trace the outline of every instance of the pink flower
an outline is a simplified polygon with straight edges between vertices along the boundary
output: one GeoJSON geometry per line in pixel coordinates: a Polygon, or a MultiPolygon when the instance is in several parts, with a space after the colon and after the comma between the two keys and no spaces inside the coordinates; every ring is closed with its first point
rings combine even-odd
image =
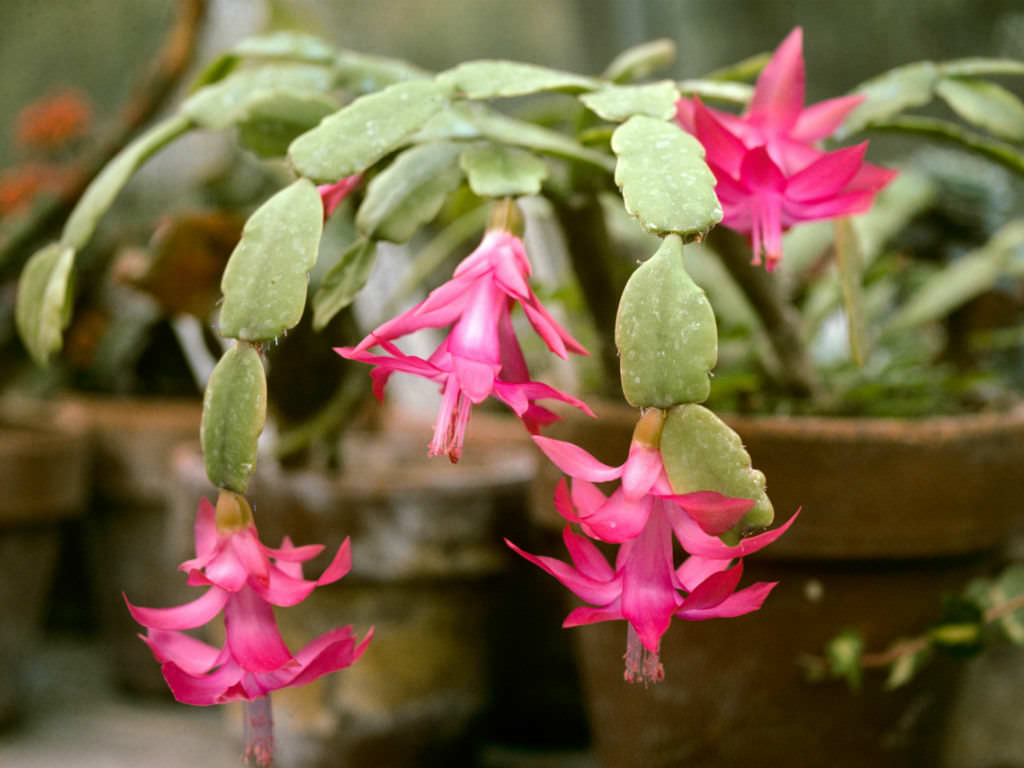
{"type": "Polygon", "coordinates": [[[528,286],[531,269],[522,241],[504,230],[490,230],[476,250],[458,265],[453,278],[433,291],[422,303],[375,329],[358,346],[335,349],[345,358],[373,364],[374,392],[380,399],[389,376],[396,371],[414,374],[439,383],[443,397],[428,454],[447,454],[454,463],[460,456],[471,407],[492,395],[509,405],[533,434],[558,417],[534,402],[547,397],[567,402],[593,416],[585,403],[545,384],[532,381],[512,325],[510,310],[515,301],[523,307],[527,319],[552,352],[565,359],[570,352],[587,353],[550,315],[528,286]],[[421,329],[452,326],[446,338],[428,359],[406,355],[392,341],[421,329]],[[371,354],[369,349],[379,345],[386,354],[371,354]]]}
{"type": "Polygon", "coordinates": [[[769,271],[781,257],[781,237],[784,230],[799,222],[861,213],[870,207],[877,192],[895,176],[896,172],[862,162],[868,142],[831,152],[821,151],[814,143],[832,134],[850,111],[864,99],[858,95],[835,98],[804,108],[805,71],[802,53],[802,31],[798,26],[787,36],[757,80],[752,101],[744,115],[738,116],[707,108],[698,100],[680,99],[677,103],[677,121],[701,142],[707,153],[706,159],[717,180],[716,192],[723,207],[723,225],[751,236],[754,263],[759,265],[763,251],[769,271]]]}
{"type": "Polygon", "coordinates": [[[701,491],[685,494],[676,494],[668,481],[659,447],[665,412],[651,407],[637,423],[626,461],[619,468],[605,465],[574,444],[540,436],[534,437],[534,441],[554,464],[573,479],[571,494],[561,484],[555,495],[555,507],[569,522],[578,523],[588,536],[610,542],[624,542],[634,538],[642,531],[655,504],[662,500],[679,507],[707,533],[718,535],[731,529],[753,505],[751,500],[730,498],[712,491],[701,491]],[[593,484],[621,480],[620,486],[608,497],[593,484]]]}
{"type": "Polygon", "coordinates": [[[316,188],[321,197],[324,209],[324,219],[326,220],[341,203],[362,180],[362,174],[357,174],[344,178],[333,184],[321,185],[316,188]]]}
{"type": "Polygon", "coordinates": [[[304,600],[315,588],[341,579],[352,565],[348,538],[319,578],[312,581],[303,579],[301,564],[323,551],[322,545],[295,547],[286,536],[279,550],[261,544],[247,503],[242,497],[223,491],[216,510],[205,498],[200,502],[195,525],[196,557],[181,564],[180,569],[188,572],[188,584],[209,587],[202,596],[185,605],[162,609],[138,607],[125,600],[134,619],[149,629],[143,639],[152,651],[175,698],[182,703],[204,706],[235,700],[256,700],[279,688],[307,684],[320,676],[349,666],[363,654],[372,635],[372,628],[358,646],[350,626],[334,629],[317,638],[297,653],[292,655],[280,635],[271,606],[292,606],[304,600]],[[182,632],[208,623],[223,610],[226,641],[219,649],[182,632]]]}
{"type": "Polygon", "coordinates": [[[676,495],[670,486],[659,449],[666,412],[652,408],[645,411],[636,425],[627,460],[619,468],[602,464],[576,445],[537,436],[533,440],[558,467],[573,477],[571,494],[564,478],[555,490],[555,505],[560,514],[590,537],[620,544],[613,569],[592,541],[566,527],[563,536],[573,564],[529,554],[505,540],[515,551],[549,573],[588,604],[572,611],[562,625],[566,627],[623,618],[629,625],[626,660],[626,680],[657,681],[663,674],[658,658],[661,638],[674,617],[690,620],[737,616],[758,609],[774,585],[761,582],[736,592],[743,566],[732,562],[771,543],[786,531],[797,515],[778,528],[741,540],[735,547],[724,544],[717,536],[733,528],[754,504],[752,500],[727,497],[711,490],[676,495]],[[593,484],[617,479],[621,485],[608,497],[593,484]],[[679,566],[675,566],[673,537],[690,556],[679,566]]]}
{"type": "MultiPolygon", "coordinates": [[[[795,520],[796,514],[781,527],[744,540],[732,548],[701,531],[681,508],[665,499],[655,499],[640,534],[620,545],[613,569],[592,541],[566,527],[562,534],[572,562],[572,566],[557,559],[529,554],[505,540],[512,549],[547,572],[588,604],[572,611],[563,622],[563,628],[610,620],[626,620],[629,624],[626,663],[626,680],[658,681],[664,675],[658,660],[661,638],[674,617],[691,620],[738,616],[759,609],[775,583],[760,582],[735,592],[742,573],[742,561],[729,568],[733,560],[758,550],[781,536],[795,520]],[[680,543],[711,555],[693,555],[677,568],[673,556],[673,532],[680,543]]],[[[558,490],[565,493],[564,483],[558,490]]]]}

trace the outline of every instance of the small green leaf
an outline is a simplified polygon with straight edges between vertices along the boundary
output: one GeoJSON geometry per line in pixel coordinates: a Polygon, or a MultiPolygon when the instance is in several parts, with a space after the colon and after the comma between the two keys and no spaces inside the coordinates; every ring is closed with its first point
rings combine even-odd
{"type": "Polygon", "coordinates": [[[755,79],[772,58],[772,52],[765,51],[750,56],[742,60],[714,70],[706,75],[706,79],[721,81],[745,81],[755,79]]]}
{"type": "Polygon", "coordinates": [[[622,192],[626,208],[649,231],[661,234],[676,233],[686,238],[699,237],[722,219],[722,209],[714,193],[715,179],[703,159],[705,151],[698,141],[676,125],[638,114],[617,128],[610,143],[618,159],[615,171],[615,180],[622,192]]]}
{"type": "Polygon", "coordinates": [[[887,120],[874,121],[870,126],[873,131],[881,131],[908,134],[951,143],[1004,166],[1015,173],[1024,175],[1024,154],[1011,144],[995,139],[990,136],[965,129],[961,124],[947,120],[918,115],[899,115],[887,120]]]}
{"type": "Polygon", "coordinates": [[[997,84],[985,81],[944,78],[936,85],[936,92],[960,117],[985,129],[997,137],[1011,141],[1019,142],[1024,141],[1024,104],[1010,91],[997,84]]]}
{"type": "Polygon", "coordinates": [[[943,599],[943,610],[941,618],[928,632],[928,636],[934,644],[956,657],[963,658],[973,655],[981,649],[984,643],[982,628],[984,617],[980,607],[965,597],[946,595],[943,599]]]}
{"type": "Polygon", "coordinates": [[[239,57],[229,51],[222,54],[212,61],[189,86],[188,93],[194,93],[204,86],[219,82],[235,70],[240,61],[239,57]]]}
{"type": "Polygon", "coordinates": [[[230,348],[221,358],[211,375],[205,391],[200,436],[204,461],[208,478],[216,487],[244,493],[258,457],[258,439],[265,422],[267,395],[265,372],[258,351],[251,345],[240,341],[230,348]]]}
{"type": "Polygon", "coordinates": [[[733,544],[739,541],[739,534],[769,526],[774,518],[773,507],[765,491],[766,481],[764,474],[751,466],[751,460],[738,435],[707,408],[696,404],[676,406],[670,410],[663,429],[660,448],[668,479],[676,493],[681,494],[704,490],[712,490],[731,497],[755,500],[754,507],[747,513],[734,530],[722,537],[733,544]]]}
{"type": "Polygon", "coordinates": [[[990,593],[991,603],[989,610],[1000,612],[998,619],[1000,627],[1008,639],[1016,645],[1024,645],[1024,604],[1014,610],[1007,611],[1001,606],[1008,606],[1011,601],[1020,600],[1024,592],[1024,564],[1014,563],[1005,569],[993,586],[990,593]]]}
{"type": "MultiPolygon", "coordinates": [[[[885,684],[886,690],[893,690],[902,686],[909,682],[919,670],[923,668],[931,658],[932,650],[930,645],[925,645],[912,651],[898,654],[893,662],[885,684]]],[[[900,640],[893,644],[893,649],[905,644],[907,640],[900,640]]]]}
{"type": "Polygon", "coordinates": [[[676,56],[676,44],[672,39],[664,38],[631,47],[618,54],[608,66],[601,77],[615,83],[627,83],[645,78],[656,72],[672,67],[676,56]]]}
{"type": "Polygon", "coordinates": [[[977,57],[970,57],[944,62],[940,67],[942,74],[949,76],[1011,75],[1024,75],[1024,61],[1017,59],[977,57]]]}
{"type": "Polygon", "coordinates": [[[845,630],[831,640],[826,647],[826,655],[830,673],[833,677],[842,678],[846,680],[851,689],[856,690],[860,688],[861,680],[861,669],[860,662],[864,647],[864,641],[860,633],[854,630],[845,630]]]}
{"type": "Polygon", "coordinates": [[[448,195],[459,185],[462,176],[457,159],[462,148],[459,144],[445,142],[417,145],[403,152],[367,186],[366,195],[357,213],[356,224],[359,231],[367,237],[399,243],[408,241],[419,227],[436,216],[448,195]]]}
{"type": "Polygon", "coordinates": [[[106,165],[99,175],[93,180],[79,200],[64,226],[61,243],[77,251],[84,247],[92,235],[99,219],[107,210],[133,174],[151,155],[183,134],[192,126],[187,117],[175,115],[159,123],[131,143],[106,165]]]}
{"type": "Polygon", "coordinates": [[[614,169],[614,159],[603,153],[586,147],[565,135],[528,122],[506,116],[481,104],[469,103],[456,103],[443,110],[430,120],[411,138],[414,143],[422,143],[444,140],[465,140],[479,138],[489,138],[497,143],[522,147],[556,156],[584,162],[610,172],[614,169]]]}
{"type": "Polygon", "coordinates": [[[666,409],[684,403],[703,402],[710,392],[710,371],[717,361],[717,332],[714,313],[703,290],[693,282],[684,267],[682,240],[670,234],[653,256],[634,271],[626,285],[620,300],[615,323],[615,342],[619,352],[622,389],[629,405],[666,409]]]}
{"type": "Polygon", "coordinates": [[[896,68],[866,82],[856,88],[852,93],[864,95],[864,100],[847,117],[834,136],[841,140],[863,129],[872,123],[890,118],[905,109],[926,104],[932,99],[934,85],[938,80],[939,72],[935,64],[925,61],[896,68]]]}
{"type": "Polygon", "coordinates": [[[578,91],[595,89],[600,83],[591,78],[534,65],[502,60],[477,60],[463,63],[438,75],[437,81],[471,99],[484,99],[514,97],[545,91],[558,90],[578,91]]]}
{"type": "Polygon", "coordinates": [[[268,92],[284,91],[301,94],[327,93],[332,88],[332,76],[330,70],[321,66],[283,62],[237,70],[224,79],[202,88],[189,97],[182,105],[181,111],[198,125],[209,130],[222,130],[232,125],[242,117],[251,103],[265,101],[268,92]]]}
{"type": "Polygon", "coordinates": [[[676,103],[680,95],[674,82],[667,80],[649,84],[624,86],[614,85],[606,86],[597,91],[581,95],[580,100],[591,110],[604,120],[621,122],[636,114],[642,114],[662,120],[670,120],[676,114],[676,103]]]}
{"type": "Polygon", "coordinates": [[[15,318],[19,334],[34,361],[40,365],[45,365],[62,347],[62,333],[70,318],[72,299],[70,287],[75,250],[60,243],[51,243],[38,251],[30,258],[23,270],[18,283],[15,318]]]}
{"type": "Polygon", "coordinates": [[[863,256],[857,232],[849,218],[845,217],[835,220],[835,249],[841,289],[847,321],[848,335],[852,359],[859,366],[863,366],[869,355],[869,340],[867,329],[862,286],[863,256]]]}
{"type": "Polygon", "coordinates": [[[297,136],[315,127],[323,118],[337,110],[340,106],[333,98],[322,94],[281,90],[262,90],[254,94],[236,119],[240,142],[248,148],[263,157],[280,157],[285,155],[290,144],[297,136]]]}
{"type": "Polygon", "coordinates": [[[472,114],[471,119],[480,135],[498,142],[527,148],[553,155],[591,164],[610,172],[615,168],[614,160],[606,154],[583,146],[576,141],[562,134],[525,121],[515,119],[478,105],[472,105],[480,108],[462,114],[472,114]]]}
{"type": "Polygon", "coordinates": [[[334,47],[322,39],[312,35],[291,31],[278,31],[270,34],[248,38],[235,45],[232,52],[238,56],[263,59],[281,59],[311,63],[331,64],[338,53],[334,47]]]}
{"type": "Polygon", "coordinates": [[[330,182],[361,172],[404,143],[447,104],[446,90],[433,80],[411,80],[392,85],[381,91],[362,96],[338,112],[322,121],[318,127],[298,137],[289,148],[289,155],[294,166],[299,173],[317,181],[330,182]]]}
{"type": "Polygon", "coordinates": [[[264,203],[246,222],[241,239],[230,257],[221,282],[224,299],[219,319],[221,335],[251,341],[272,340],[298,323],[304,309],[309,272],[315,263],[322,230],[323,208],[318,191],[309,180],[299,179],[264,203]]]}
{"type": "Polygon", "coordinates": [[[688,79],[679,82],[678,86],[680,91],[687,94],[694,94],[706,100],[718,100],[736,104],[745,105],[749,103],[753,96],[753,86],[745,83],[706,79],[688,79]]]}
{"type": "Polygon", "coordinates": [[[361,238],[351,245],[332,268],[325,275],[312,300],[313,320],[313,328],[317,331],[322,330],[338,312],[350,305],[369,278],[376,256],[376,241],[361,238]]]}
{"type": "Polygon", "coordinates": [[[338,56],[335,62],[335,68],[340,85],[364,93],[376,91],[398,82],[417,79],[429,79],[432,75],[428,71],[402,60],[344,50],[338,56]]]}
{"type": "Polygon", "coordinates": [[[528,152],[514,148],[491,144],[480,144],[467,147],[460,156],[460,165],[467,177],[470,187],[476,195],[483,197],[501,197],[539,194],[542,183],[549,173],[546,164],[528,152]]]}
{"type": "Polygon", "coordinates": [[[906,301],[888,322],[887,331],[902,330],[932,322],[947,315],[953,310],[993,286],[1008,268],[1012,257],[1024,244],[1024,220],[1015,220],[1003,226],[982,248],[971,251],[931,277],[906,301]]]}

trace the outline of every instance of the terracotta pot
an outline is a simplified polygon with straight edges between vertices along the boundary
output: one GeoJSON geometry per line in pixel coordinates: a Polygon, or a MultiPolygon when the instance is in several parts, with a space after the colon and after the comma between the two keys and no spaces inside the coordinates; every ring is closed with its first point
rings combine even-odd
{"type": "Polygon", "coordinates": [[[0,604],[5,612],[0,626],[0,725],[8,723],[21,714],[25,683],[22,677],[26,661],[39,637],[39,632],[56,569],[60,540],[59,522],[81,514],[86,499],[86,443],[80,431],[71,424],[57,425],[51,410],[35,406],[30,421],[0,424],[0,536],[0,604]]]}
{"type": "MultiPolygon", "coordinates": [[[[393,417],[379,433],[351,434],[346,441],[347,464],[343,473],[281,469],[263,460],[247,489],[263,542],[276,545],[286,533],[298,544],[321,543],[332,553],[348,535],[352,539],[353,569],[340,583],[319,588],[300,605],[277,613],[284,638],[293,651],[329,628],[351,623],[361,637],[372,624],[376,633],[365,655],[353,666],[300,689],[287,689],[274,694],[275,739],[282,764],[305,767],[345,765],[409,766],[467,764],[483,717],[493,706],[491,638],[505,606],[494,598],[512,559],[501,537],[522,524],[536,461],[535,452],[520,436],[522,428],[474,415],[462,460],[454,467],[444,458],[427,459],[424,445],[431,426],[393,417]]],[[[188,541],[199,494],[213,497],[195,446],[184,446],[174,456],[180,491],[175,514],[182,528],[175,541],[188,541]]],[[[307,569],[313,574],[326,563],[324,554],[307,569]]]]}
{"type": "MultiPolygon", "coordinates": [[[[756,467],[764,471],[779,521],[801,506],[801,518],[781,540],[745,560],[744,584],[761,579],[780,582],[759,612],[742,618],[673,624],[661,646],[667,680],[648,689],[622,683],[622,659],[627,634],[623,622],[592,625],[575,631],[597,752],[603,765],[677,766],[692,761],[707,766],[879,766],[938,765],[945,735],[943,728],[961,667],[941,659],[912,684],[893,692],[883,691],[884,673],[867,674],[863,690],[852,694],[842,682],[809,683],[799,662],[805,654],[820,655],[826,642],[849,626],[862,632],[869,649],[882,649],[898,638],[920,634],[937,616],[943,591],[958,591],[993,560],[1011,525],[1012,505],[998,503],[1024,494],[1024,413],[903,421],[802,418],[728,418],[745,442],[756,467]]],[[[575,441],[611,464],[623,461],[638,413],[621,406],[598,405],[598,422],[570,419],[552,429],[550,435],[575,441]]],[[[549,498],[557,473],[544,468],[534,499],[549,498]]]]}
{"type": "Polygon", "coordinates": [[[169,569],[176,567],[164,545],[169,523],[167,497],[170,474],[170,457],[173,446],[198,437],[202,406],[198,400],[176,399],[149,399],[75,396],[63,399],[59,407],[62,415],[83,424],[88,434],[92,458],[90,472],[92,491],[88,521],[88,554],[104,638],[115,662],[110,669],[118,686],[135,693],[170,696],[148,649],[137,638],[139,629],[125,608],[122,591],[140,605],[170,605],[186,594],[165,577],[169,569]]]}

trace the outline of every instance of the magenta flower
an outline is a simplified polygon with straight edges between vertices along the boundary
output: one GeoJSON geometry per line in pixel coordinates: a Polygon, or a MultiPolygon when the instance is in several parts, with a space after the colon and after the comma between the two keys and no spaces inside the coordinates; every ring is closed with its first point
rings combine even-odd
{"type": "MultiPolygon", "coordinates": [[[[271,606],[292,606],[304,600],[315,588],[341,579],[352,565],[348,538],[318,579],[304,580],[301,564],[323,551],[322,545],[295,547],[287,537],[277,550],[260,543],[247,502],[240,496],[223,491],[216,510],[205,498],[200,502],[195,527],[196,557],[181,564],[190,585],[210,587],[201,597],[185,605],[162,609],[135,606],[124,597],[133,618],[149,630],[142,638],[152,651],[175,698],[182,703],[204,706],[235,700],[255,701],[282,687],[302,685],[354,663],[364,652],[373,633],[372,627],[358,646],[350,625],[332,630],[314,640],[296,654],[291,654],[280,635],[271,606]],[[226,642],[218,649],[181,631],[206,625],[223,610],[226,642]]],[[[268,765],[271,745],[264,731],[269,725],[269,708],[266,702],[257,703],[256,743],[249,743],[246,752],[268,765]]]]}
{"type": "Polygon", "coordinates": [[[723,225],[750,235],[754,264],[760,264],[762,252],[770,271],[781,257],[781,234],[795,223],[864,212],[870,207],[877,192],[895,176],[896,172],[862,162],[868,142],[831,152],[821,151],[815,143],[832,134],[850,111],[864,99],[859,95],[835,98],[804,108],[805,70],[802,52],[802,31],[798,26],[783,41],[757,80],[752,101],[744,114],[737,116],[707,108],[699,100],[679,99],[676,118],[682,127],[697,138],[705,148],[707,163],[717,179],[716,191],[723,208],[723,225]]]}
{"type": "Polygon", "coordinates": [[[637,424],[626,461],[618,468],[605,465],[574,444],[540,436],[534,437],[534,441],[554,464],[573,479],[570,495],[561,484],[555,495],[555,507],[569,522],[578,523],[587,536],[609,542],[625,542],[637,536],[645,527],[652,509],[661,500],[681,508],[705,532],[716,535],[729,531],[752,506],[753,501],[727,497],[712,491],[701,491],[685,494],[675,494],[668,480],[659,448],[661,430],[665,417],[665,411],[653,408],[647,410],[637,424]],[[621,479],[621,485],[608,497],[593,484],[621,479]]]}
{"type": "Polygon", "coordinates": [[[396,371],[417,375],[439,383],[443,397],[428,454],[447,454],[454,463],[460,456],[472,406],[492,395],[508,405],[532,433],[558,418],[552,412],[536,404],[536,400],[548,398],[564,401],[593,416],[589,408],[581,401],[543,383],[532,381],[511,321],[510,310],[515,301],[522,306],[528,321],[553,353],[565,359],[569,351],[586,355],[584,348],[553,319],[529,287],[530,266],[522,241],[506,231],[490,230],[476,250],[458,265],[453,278],[433,291],[422,303],[375,329],[356,346],[335,349],[345,358],[373,364],[374,393],[381,399],[388,377],[396,371]],[[451,330],[428,360],[403,353],[392,340],[421,329],[451,326],[451,330]],[[368,351],[379,345],[386,354],[374,354],[368,351]]]}
{"type": "Polygon", "coordinates": [[[357,174],[340,179],[337,183],[317,186],[317,190],[320,194],[324,210],[324,221],[328,218],[333,212],[359,184],[362,180],[362,174],[357,174]]]}
{"type": "MultiPolygon", "coordinates": [[[[572,562],[572,566],[557,559],[529,554],[506,540],[512,549],[547,572],[588,604],[575,609],[564,619],[563,628],[611,620],[626,620],[629,624],[625,676],[628,681],[658,681],[664,676],[659,660],[660,640],[674,616],[689,621],[742,615],[759,609],[775,583],[760,582],[735,592],[742,573],[742,561],[729,568],[733,560],[758,550],[780,537],[796,518],[796,514],[781,527],[744,540],[732,548],[703,532],[681,508],[666,499],[655,499],[640,534],[619,546],[614,569],[591,541],[566,527],[562,534],[572,562]],[[677,569],[673,556],[673,533],[683,546],[705,552],[705,556],[692,555],[677,569]]],[[[565,494],[564,483],[558,490],[565,494]]]]}
{"type": "Polygon", "coordinates": [[[755,502],[751,500],[727,497],[711,490],[676,495],[669,484],[659,446],[666,412],[653,408],[645,410],[634,431],[628,458],[620,468],[605,465],[574,444],[542,437],[533,438],[551,461],[573,478],[571,494],[564,478],[555,491],[555,507],[568,522],[578,524],[587,536],[620,544],[613,569],[592,541],[566,527],[563,535],[573,566],[553,558],[530,555],[506,540],[515,551],[549,573],[588,604],[572,611],[562,625],[567,627],[622,618],[629,623],[626,659],[626,680],[658,681],[663,674],[659,658],[660,640],[674,617],[690,620],[736,616],[759,609],[774,584],[761,582],[736,592],[743,566],[731,563],[766,546],[783,534],[797,517],[796,513],[784,525],[728,546],[716,536],[732,529],[755,502]],[[617,479],[621,485],[608,497],[593,484],[617,479]],[[679,567],[675,566],[673,537],[690,556],[679,567]]]}

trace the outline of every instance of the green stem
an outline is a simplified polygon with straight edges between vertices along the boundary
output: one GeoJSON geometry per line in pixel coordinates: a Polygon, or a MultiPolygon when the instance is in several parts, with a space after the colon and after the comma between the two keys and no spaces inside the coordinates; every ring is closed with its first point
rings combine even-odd
{"type": "Polygon", "coordinates": [[[352,416],[365,401],[370,389],[371,378],[361,370],[349,371],[333,395],[315,415],[303,423],[281,434],[276,443],[274,451],[276,459],[281,460],[300,452],[313,443],[339,431],[339,426],[350,421],[352,416]]]}
{"type": "Polygon", "coordinates": [[[780,363],[780,384],[796,397],[814,396],[820,389],[818,378],[800,330],[799,315],[783,300],[776,277],[761,267],[751,266],[749,246],[741,236],[725,228],[718,227],[709,234],[708,244],[719,256],[723,264],[745,295],[759,318],[780,363]]]}
{"type": "Polygon", "coordinates": [[[569,200],[550,197],[556,215],[564,234],[573,269],[583,294],[584,299],[596,329],[600,345],[597,351],[607,384],[606,394],[618,393],[619,363],[614,338],[616,309],[624,286],[624,281],[617,279],[612,266],[616,258],[598,196],[592,194],[569,200]]]}
{"type": "Polygon", "coordinates": [[[958,145],[990,159],[1018,174],[1024,175],[1024,156],[1008,144],[968,130],[954,123],[941,119],[912,115],[905,115],[886,120],[869,124],[865,130],[895,133],[911,133],[958,145]]]}

